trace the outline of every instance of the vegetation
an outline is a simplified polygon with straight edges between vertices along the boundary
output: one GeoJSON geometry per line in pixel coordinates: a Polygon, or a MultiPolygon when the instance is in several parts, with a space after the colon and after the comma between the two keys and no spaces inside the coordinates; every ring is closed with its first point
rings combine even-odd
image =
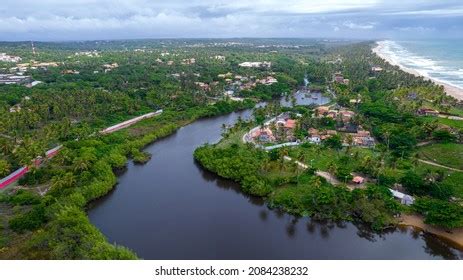
{"type": "Polygon", "coordinates": [[[454,143],[444,143],[442,144],[436,144],[428,145],[424,146],[419,149],[418,154],[424,159],[433,161],[440,164],[458,169],[463,169],[463,145],[454,143]]]}
{"type": "Polygon", "coordinates": [[[399,207],[385,187],[371,186],[364,190],[358,190],[351,192],[344,186],[334,187],[321,178],[314,175],[313,169],[302,170],[296,165],[287,163],[283,158],[289,152],[284,149],[280,149],[277,154],[273,152],[268,154],[249,145],[241,145],[234,143],[226,147],[218,145],[207,145],[197,149],[194,154],[196,159],[206,168],[225,178],[231,179],[240,183],[243,191],[249,194],[266,198],[269,206],[283,209],[293,214],[312,217],[318,219],[349,220],[354,218],[370,224],[374,230],[380,230],[394,223],[393,215],[399,212],[399,207]]]}
{"type": "MultiPolygon", "coordinates": [[[[233,128],[224,127],[223,140],[215,145],[207,145],[196,150],[194,156],[206,168],[224,177],[239,182],[246,193],[265,198],[269,206],[283,209],[293,214],[323,219],[363,221],[377,231],[395,224],[394,216],[404,210],[391,196],[387,188],[401,184],[406,191],[420,198],[411,210],[424,215],[427,223],[450,228],[461,226],[462,211],[457,199],[463,199],[463,173],[423,164],[418,159],[430,159],[444,165],[461,169],[462,126],[460,120],[416,115],[416,109],[426,106],[451,114],[463,115],[457,102],[444,94],[443,89],[431,82],[400,71],[372,54],[369,43],[331,43],[302,40],[241,39],[232,44],[224,40],[213,42],[206,40],[148,40],[103,42],[36,43],[38,54],[30,54],[30,43],[0,43],[0,52],[21,56],[24,62],[57,62],[57,66],[29,67],[25,74],[44,83],[30,88],[20,85],[0,85],[0,177],[4,176],[22,166],[29,166],[31,170],[19,183],[18,187],[10,187],[0,192],[0,232],[0,258],[45,259],[133,259],[137,256],[128,249],[108,243],[103,235],[89,222],[85,211],[89,202],[107,194],[116,184],[115,170],[123,168],[129,159],[141,164],[151,157],[142,149],[147,145],[174,132],[182,126],[199,118],[215,116],[253,107],[258,101],[287,96],[307,77],[315,90],[334,91],[336,103],[356,112],[355,123],[371,131],[379,143],[374,149],[344,148],[340,138],[334,136],[320,146],[306,144],[290,149],[284,148],[267,153],[241,142],[242,134],[283,110],[303,116],[294,135],[301,141],[307,136],[307,128],[335,129],[339,121],[328,118],[313,118],[314,108],[301,106],[283,108],[271,103],[264,108],[255,109],[255,122],[238,121],[233,128]],[[102,135],[97,132],[107,126],[163,108],[163,115],[144,120],[129,128],[109,135],[102,135]],[[350,181],[354,172],[368,177],[372,182],[361,189],[349,190],[344,184],[350,181]],[[279,81],[271,85],[259,83],[248,88],[240,88],[241,81],[263,79],[270,75],[279,81]],[[245,61],[271,61],[272,67],[245,68],[237,65],[245,61]],[[334,187],[316,174],[318,170],[329,172],[342,182],[334,187]],[[52,160],[45,159],[45,151],[60,144],[64,147],[52,160]],[[349,80],[348,84],[332,83],[332,75],[340,70],[349,80]],[[285,160],[287,155],[308,165],[308,170],[302,170],[296,163],[285,160]],[[224,91],[234,91],[234,97],[243,97],[244,101],[231,101],[224,91]],[[373,65],[381,66],[385,70],[379,73],[370,73],[373,65]],[[40,155],[45,160],[38,168],[32,162],[40,155]],[[417,147],[418,142],[440,142],[427,146],[417,147]],[[358,105],[350,103],[351,98],[362,100],[358,105]],[[417,94],[413,98],[409,97],[411,91],[417,94]]],[[[0,63],[7,71],[16,65],[0,63]]]]}

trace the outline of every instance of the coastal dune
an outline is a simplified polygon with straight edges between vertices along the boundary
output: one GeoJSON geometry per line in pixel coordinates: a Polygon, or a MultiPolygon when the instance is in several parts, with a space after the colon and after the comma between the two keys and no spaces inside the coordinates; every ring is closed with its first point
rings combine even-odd
{"type": "Polygon", "coordinates": [[[390,64],[401,68],[401,70],[416,76],[420,76],[433,81],[435,83],[444,87],[445,92],[449,95],[459,100],[463,100],[463,89],[449,84],[433,78],[428,76],[425,76],[421,74],[416,70],[405,66],[401,64],[389,55],[385,50],[388,46],[388,41],[376,41],[376,47],[372,48],[372,52],[390,64]]]}

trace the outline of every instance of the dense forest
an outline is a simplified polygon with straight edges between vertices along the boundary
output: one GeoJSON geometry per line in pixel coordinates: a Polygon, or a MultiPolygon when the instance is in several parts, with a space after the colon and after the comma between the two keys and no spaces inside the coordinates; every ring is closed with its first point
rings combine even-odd
{"type": "Polygon", "coordinates": [[[443,145],[462,145],[462,127],[433,117],[422,117],[415,114],[418,108],[425,106],[458,115],[463,113],[457,101],[445,95],[443,89],[430,82],[403,72],[371,54],[371,42],[326,41],[285,39],[235,40],[153,40],[35,43],[36,53],[31,52],[30,42],[0,43],[0,51],[23,58],[19,64],[0,62],[0,72],[7,73],[22,71],[40,84],[30,87],[22,85],[0,85],[0,178],[23,166],[31,169],[18,183],[0,190],[0,258],[43,259],[132,259],[138,257],[127,248],[109,244],[106,239],[88,220],[86,210],[90,202],[108,193],[117,182],[116,171],[123,169],[130,158],[139,163],[146,162],[151,157],[142,150],[145,146],[195,120],[251,108],[258,102],[264,100],[270,103],[265,109],[255,109],[255,120],[250,123],[241,122],[226,130],[224,142],[199,148],[193,156],[206,168],[222,176],[239,182],[246,193],[267,198],[269,206],[281,208],[295,215],[310,216],[318,219],[359,220],[379,231],[396,223],[395,216],[404,212],[422,213],[428,223],[451,228],[463,226],[461,173],[427,166],[417,161],[424,151],[417,144],[427,141],[443,145]],[[305,77],[324,94],[335,93],[334,103],[347,107],[359,114],[357,121],[370,130],[379,142],[374,150],[354,150],[340,146],[335,139],[322,146],[302,145],[293,149],[282,149],[267,153],[252,146],[227,140],[262,122],[272,115],[287,110],[301,115],[298,137],[303,139],[309,126],[331,127],[335,125],[327,120],[315,120],[311,117],[314,107],[281,108],[273,105],[272,100],[290,95],[302,84],[305,77]],[[331,170],[341,179],[354,171],[370,176],[378,182],[360,190],[349,191],[344,187],[335,187],[314,173],[318,170],[331,170]],[[164,110],[162,114],[112,134],[99,134],[102,128],[160,109],[164,110]],[[396,184],[401,184],[407,192],[419,198],[413,207],[401,206],[386,190],[396,184]],[[284,163],[284,156],[290,156],[304,162],[310,163],[314,154],[320,156],[311,168],[303,172],[293,164],[284,163]],[[45,157],[45,151],[58,145],[64,146],[52,160],[45,157]],[[346,84],[332,83],[333,75],[340,71],[350,82],[346,84]],[[272,66],[247,67],[239,66],[244,62],[270,62],[272,66]],[[381,66],[385,71],[372,73],[371,66],[381,66]],[[43,161],[39,167],[34,162],[40,155],[43,161]],[[419,98],[408,99],[410,92],[415,93],[419,98]],[[351,104],[351,99],[361,99],[361,103],[351,104]],[[278,81],[268,84],[269,77],[278,81]]]}

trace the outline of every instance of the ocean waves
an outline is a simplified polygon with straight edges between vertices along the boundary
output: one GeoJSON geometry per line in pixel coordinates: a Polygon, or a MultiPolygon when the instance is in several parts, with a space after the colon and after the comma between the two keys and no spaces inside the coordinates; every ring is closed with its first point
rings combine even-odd
{"type": "MultiPolygon", "coordinates": [[[[422,42],[410,42],[404,43],[387,40],[378,42],[378,46],[377,51],[390,62],[390,63],[415,72],[425,77],[463,89],[463,56],[461,59],[455,59],[455,53],[446,53],[450,56],[446,55],[445,45],[441,43],[439,46],[431,45],[432,48],[422,42]],[[413,50],[412,52],[411,47],[406,46],[413,46],[413,50]]],[[[453,51],[449,47],[449,52],[453,51]]]]}

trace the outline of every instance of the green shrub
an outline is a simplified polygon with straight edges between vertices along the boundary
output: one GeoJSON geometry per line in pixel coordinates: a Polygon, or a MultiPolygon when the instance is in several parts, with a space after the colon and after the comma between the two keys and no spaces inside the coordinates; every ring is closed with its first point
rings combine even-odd
{"type": "Polygon", "coordinates": [[[424,219],[425,223],[451,229],[452,228],[463,227],[463,207],[455,203],[448,202],[441,200],[429,198],[418,198],[413,205],[413,209],[424,216],[425,220],[424,219]]]}
{"type": "Polygon", "coordinates": [[[37,205],[27,212],[16,215],[9,220],[9,226],[13,231],[21,233],[25,231],[29,231],[34,230],[38,228],[46,222],[45,209],[43,205],[37,205]]]}

